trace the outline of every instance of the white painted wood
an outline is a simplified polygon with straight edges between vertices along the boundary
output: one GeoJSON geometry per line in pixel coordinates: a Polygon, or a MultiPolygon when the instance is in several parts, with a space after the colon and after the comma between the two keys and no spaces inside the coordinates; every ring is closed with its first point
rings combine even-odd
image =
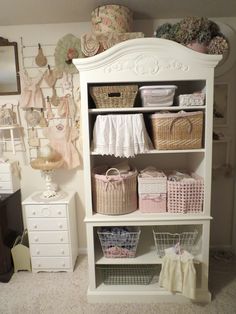
{"type": "Polygon", "coordinates": [[[73,271],[76,259],[78,255],[78,239],[76,222],[75,203],[75,198],[72,192],[65,194],[65,197],[57,200],[50,199],[41,201],[37,196],[41,194],[37,192],[26,199],[23,203],[25,207],[27,227],[28,229],[29,241],[33,272],[46,271],[73,271]]]}
{"type": "Polygon", "coordinates": [[[10,193],[14,193],[16,191],[20,189],[20,180],[18,176],[14,173],[14,167],[17,167],[18,162],[16,161],[10,161],[12,162],[0,163],[0,194],[2,194],[6,193],[6,194],[10,193]]]}
{"type": "Polygon", "coordinates": [[[192,225],[200,225],[201,233],[201,242],[200,251],[195,259],[200,261],[200,286],[197,292],[197,301],[210,302],[211,297],[208,286],[209,243],[210,215],[211,180],[212,135],[214,68],[221,59],[221,56],[197,53],[172,41],[154,38],[141,38],[127,41],[116,45],[104,52],[90,58],[82,59],[74,59],[73,61],[80,73],[82,116],[82,133],[87,135],[83,137],[83,145],[85,188],[86,219],[89,265],[89,279],[88,300],[92,302],[115,302],[119,301],[126,302],[189,302],[182,295],[174,295],[155,285],[139,286],[118,286],[101,284],[99,274],[96,270],[96,265],[103,264],[160,264],[160,260],[155,254],[153,248],[142,252],[135,259],[110,259],[102,257],[102,252],[96,237],[96,228],[103,226],[146,226],[147,228],[155,226],[173,226],[177,225],[184,229],[192,225]],[[170,111],[183,110],[202,110],[205,115],[205,130],[203,148],[194,150],[158,151],[154,150],[138,156],[129,162],[142,166],[148,166],[153,162],[159,166],[165,164],[167,168],[182,167],[197,173],[204,178],[205,192],[203,212],[196,214],[145,214],[138,211],[125,215],[113,216],[97,214],[93,212],[91,182],[91,168],[103,162],[110,164],[119,162],[113,157],[101,156],[93,153],[90,148],[94,120],[97,114],[142,112],[144,114],[166,109],[170,111]],[[140,86],[144,83],[170,82],[176,85],[189,87],[204,83],[206,90],[206,106],[188,108],[172,107],[144,108],[141,104],[134,108],[99,109],[90,104],[88,96],[90,84],[134,83],[140,86]]]}
{"type": "Polygon", "coordinates": [[[70,252],[69,250],[69,246],[66,244],[31,244],[30,248],[32,257],[33,256],[38,256],[38,257],[42,256],[47,257],[54,256],[56,257],[69,256],[70,252]]]}
{"type": "Polygon", "coordinates": [[[34,205],[29,205],[26,207],[27,217],[36,217],[40,218],[47,217],[66,217],[66,207],[67,206],[58,204],[56,205],[46,204],[48,205],[37,205],[37,207],[34,205]]]}

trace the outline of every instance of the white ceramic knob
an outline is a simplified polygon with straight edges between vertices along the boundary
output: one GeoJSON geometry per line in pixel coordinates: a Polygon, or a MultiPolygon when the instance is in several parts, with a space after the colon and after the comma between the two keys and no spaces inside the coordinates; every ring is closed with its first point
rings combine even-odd
{"type": "Polygon", "coordinates": [[[62,267],[65,267],[65,263],[64,264],[63,262],[62,267]]]}
{"type": "Polygon", "coordinates": [[[40,252],[38,249],[36,252],[39,256],[40,252]]]}
{"type": "Polygon", "coordinates": [[[60,238],[60,240],[62,243],[64,239],[62,238],[60,238]]]}
{"type": "Polygon", "coordinates": [[[41,267],[41,264],[39,262],[38,267],[41,267]]]}
{"type": "Polygon", "coordinates": [[[37,225],[34,225],[34,228],[37,229],[37,225]]]}
{"type": "Polygon", "coordinates": [[[63,227],[63,225],[61,224],[59,224],[59,228],[62,229],[63,227]]]}
{"type": "Polygon", "coordinates": [[[39,238],[34,238],[35,242],[38,242],[39,240],[39,238]]]}
{"type": "Polygon", "coordinates": [[[61,253],[61,254],[65,254],[64,250],[62,248],[61,253]]]}
{"type": "Polygon", "coordinates": [[[34,215],[36,215],[36,212],[34,211],[31,213],[34,215]]]}
{"type": "Polygon", "coordinates": [[[58,211],[58,215],[61,215],[63,213],[60,211],[58,211]]]}

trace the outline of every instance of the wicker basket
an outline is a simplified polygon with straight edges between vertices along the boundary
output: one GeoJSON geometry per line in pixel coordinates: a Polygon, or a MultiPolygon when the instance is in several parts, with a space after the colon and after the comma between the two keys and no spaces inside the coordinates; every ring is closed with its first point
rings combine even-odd
{"type": "Polygon", "coordinates": [[[153,230],[153,234],[157,253],[160,257],[163,257],[165,253],[165,249],[167,249],[171,247],[173,247],[177,244],[179,244],[181,249],[188,251],[190,253],[192,252],[198,235],[198,231],[197,230],[179,233],[161,232],[156,231],[158,230],[153,230]]]}
{"type": "Polygon", "coordinates": [[[111,168],[107,170],[105,175],[103,175],[104,171],[104,167],[98,167],[93,170],[92,178],[92,182],[93,202],[95,212],[102,214],[113,215],[117,215],[126,214],[135,211],[137,208],[137,170],[132,171],[128,174],[120,174],[119,169],[111,168]],[[109,175],[110,171],[115,171],[117,175],[109,175]]]}
{"type": "Polygon", "coordinates": [[[158,265],[149,265],[143,264],[145,265],[102,265],[95,267],[101,271],[104,284],[109,285],[145,285],[150,284],[155,274],[157,274],[158,269],[158,265]]]}
{"type": "Polygon", "coordinates": [[[138,243],[141,231],[140,229],[130,228],[126,231],[122,230],[125,229],[116,227],[110,230],[106,230],[108,228],[105,228],[105,231],[102,229],[97,231],[98,236],[100,241],[104,256],[108,258],[134,258],[136,253],[138,243]]]}
{"type": "Polygon", "coordinates": [[[90,88],[90,94],[92,97],[94,101],[97,108],[115,108],[132,107],[134,106],[134,102],[138,91],[138,86],[136,85],[116,85],[112,86],[95,86],[90,88]]]}
{"type": "Polygon", "coordinates": [[[203,111],[198,111],[196,112],[189,112],[167,113],[158,113],[151,115],[151,122],[153,142],[155,149],[163,150],[182,149],[197,149],[202,147],[203,120],[203,111]]]}
{"type": "Polygon", "coordinates": [[[191,176],[196,180],[192,181],[187,181],[183,180],[179,181],[171,181],[167,180],[167,188],[168,194],[167,195],[168,203],[167,208],[169,213],[197,213],[202,212],[203,208],[204,192],[204,182],[203,178],[192,172],[191,176]]]}

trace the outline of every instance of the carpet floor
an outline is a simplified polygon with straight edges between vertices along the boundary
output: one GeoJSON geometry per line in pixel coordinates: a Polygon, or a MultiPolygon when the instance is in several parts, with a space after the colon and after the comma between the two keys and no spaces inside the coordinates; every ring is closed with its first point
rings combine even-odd
{"type": "Polygon", "coordinates": [[[28,272],[19,272],[13,275],[11,279],[8,283],[0,283],[0,314],[145,314],[202,314],[206,313],[215,314],[236,314],[236,258],[231,258],[230,260],[211,258],[210,265],[210,273],[209,286],[212,293],[212,302],[208,304],[203,305],[192,303],[181,304],[169,303],[143,304],[88,304],[86,294],[88,283],[87,272],[88,274],[87,258],[84,254],[78,258],[74,273],[41,273],[35,274],[28,272]]]}

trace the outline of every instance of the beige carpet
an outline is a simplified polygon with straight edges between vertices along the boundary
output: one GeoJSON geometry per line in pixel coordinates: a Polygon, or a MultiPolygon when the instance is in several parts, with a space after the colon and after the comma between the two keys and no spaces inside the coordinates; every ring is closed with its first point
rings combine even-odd
{"type": "Polygon", "coordinates": [[[213,294],[213,299],[211,303],[206,305],[186,304],[107,304],[88,304],[86,298],[86,293],[88,281],[87,276],[87,260],[86,256],[79,256],[74,273],[43,273],[33,274],[29,272],[19,272],[13,276],[9,283],[0,283],[0,314],[100,314],[190,314],[194,313],[229,314],[236,314],[236,260],[227,261],[211,259],[210,276],[210,289],[213,294]]]}

